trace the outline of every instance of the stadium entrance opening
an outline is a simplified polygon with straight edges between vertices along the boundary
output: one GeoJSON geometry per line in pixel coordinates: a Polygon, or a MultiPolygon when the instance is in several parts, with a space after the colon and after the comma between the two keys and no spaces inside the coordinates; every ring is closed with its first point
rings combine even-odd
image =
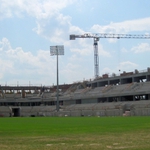
{"type": "Polygon", "coordinates": [[[20,108],[12,108],[13,117],[19,117],[20,115],[20,108]]]}

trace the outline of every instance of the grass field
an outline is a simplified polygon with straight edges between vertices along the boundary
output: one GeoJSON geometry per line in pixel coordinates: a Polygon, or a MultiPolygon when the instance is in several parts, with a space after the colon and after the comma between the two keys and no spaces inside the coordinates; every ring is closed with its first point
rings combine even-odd
{"type": "Polygon", "coordinates": [[[120,150],[150,150],[150,117],[29,117],[20,117],[16,118],[0,118],[0,150],[75,150],[111,150],[115,149],[120,150]]]}

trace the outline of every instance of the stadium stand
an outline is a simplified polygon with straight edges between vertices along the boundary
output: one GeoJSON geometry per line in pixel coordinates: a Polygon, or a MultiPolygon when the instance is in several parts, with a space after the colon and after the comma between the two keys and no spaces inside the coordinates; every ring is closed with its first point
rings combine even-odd
{"type": "Polygon", "coordinates": [[[78,82],[68,85],[60,85],[59,92],[59,113],[56,109],[57,97],[57,90],[56,86],[48,87],[35,87],[30,86],[20,87],[0,86],[0,116],[36,116],[149,116],[150,114],[150,68],[148,68],[147,71],[138,71],[126,73],[126,71],[119,76],[107,77],[103,76],[93,80],[78,82]]]}

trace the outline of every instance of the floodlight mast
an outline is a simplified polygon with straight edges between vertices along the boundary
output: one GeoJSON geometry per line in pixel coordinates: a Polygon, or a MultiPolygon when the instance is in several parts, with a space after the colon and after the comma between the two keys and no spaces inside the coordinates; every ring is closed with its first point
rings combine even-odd
{"type": "Polygon", "coordinates": [[[64,46],[62,45],[58,45],[54,46],[50,46],[50,53],[52,56],[55,55],[57,56],[57,96],[56,107],[57,113],[59,110],[59,76],[58,63],[58,55],[64,55],[64,46]]]}
{"type": "Polygon", "coordinates": [[[95,65],[94,70],[95,78],[98,78],[99,74],[99,61],[98,48],[98,44],[99,38],[94,38],[94,45],[93,43],[94,49],[94,67],[95,65]]]}
{"type": "Polygon", "coordinates": [[[115,38],[119,39],[123,38],[130,39],[130,38],[135,39],[150,39],[150,34],[140,35],[124,34],[115,34],[99,33],[95,34],[87,33],[86,34],[80,35],[71,34],[70,36],[70,40],[75,40],[77,38],[93,38],[94,40],[94,45],[93,43],[94,49],[94,74],[96,79],[99,75],[99,62],[98,47],[98,42],[100,39],[101,38],[115,38]]]}

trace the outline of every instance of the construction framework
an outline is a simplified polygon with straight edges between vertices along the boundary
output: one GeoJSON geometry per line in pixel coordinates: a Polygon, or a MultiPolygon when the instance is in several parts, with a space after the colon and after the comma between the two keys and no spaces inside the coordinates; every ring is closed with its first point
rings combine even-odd
{"type": "Polygon", "coordinates": [[[115,34],[99,33],[94,34],[88,33],[86,33],[82,35],[78,35],[72,34],[70,36],[70,40],[75,40],[77,38],[93,38],[94,40],[94,45],[93,43],[94,49],[94,74],[95,78],[98,78],[99,76],[99,61],[98,46],[98,42],[100,39],[101,38],[115,38],[119,39],[123,38],[128,39],[132,38],[133,39],[150,39],[150,34],[139,35],[133,34],[135,35],[131,34],[115,34]]]}

